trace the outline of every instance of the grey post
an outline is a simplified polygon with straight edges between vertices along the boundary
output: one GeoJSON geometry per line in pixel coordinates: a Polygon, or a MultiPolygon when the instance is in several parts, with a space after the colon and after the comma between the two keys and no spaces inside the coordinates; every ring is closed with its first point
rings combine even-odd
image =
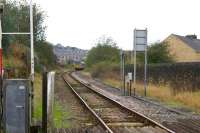
{"type": "Polygon", "coordinates": [[[125,94],[125,56],[124,51],[122,55],[123,63],[123,84],[124,96],[125,94]]]}
{"type": "MultiPolygon", "coordinates": [[[[145,64],[144,77],[144,86],[145,94],[143,95],[147,96],[147,45],[146,45],[145,50],[145,64]]],[[[146,30],[146,44],[147,44],[147,28],[146,30]]]]}
{"type": "Polygon", "coordinates": [[[122,58],[122,54],[123,52],[121,48],[120,53],[120,72],[121,86],[121,92],[124,92],[122,91],[123,85],[123,65],[122,61],[123,63],[122,58]]]}
{"type": "MultiPolygon", "coordinates": [[[[133,43],[134,47],[133,45],[134,49],[134,80],[133,78],[134,84],[134,88],[137,88],[136,87],[136,60],[137,62],[136,55],[136,38],[135,40],[136,36],[136,29],[134,29],[134,42],[133,40],[134,44],[133,43]]],[[[135,90],[136,89],[134,89],[134,90],[135,90]]]]}

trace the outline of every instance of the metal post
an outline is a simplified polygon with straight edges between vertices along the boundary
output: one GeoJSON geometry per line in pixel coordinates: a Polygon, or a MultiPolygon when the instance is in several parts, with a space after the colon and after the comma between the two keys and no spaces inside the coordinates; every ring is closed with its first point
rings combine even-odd
{"type": "Polygon", "coordinates": [[[123,84],[124,96],[125,94],[125,54],[123,52],[123,84]]]}
{"type": "MultiPolygon", "coordinates": [[[[145,50],[145,62],[144,75],[144,92],[145,90],[144,95],[147,96],[147,45],[146,45],[145,50]]],[[[147,28],[146,30],[146,37],[147,35],[147,28]]],[[[146,44],[147,44],[147,37],[146,39],[146,44]]]]}
{"type": "Polygon", "coordinates": [[[136,55],[136,39],[135,41],[136,35],[136,28],[134,31],[134,80],[133,78],[134,84],[134,88],[136,88],[136,65],[137,67],[136,63],[137,59],[136,58],[137,53],[136,55]]]}
{"type": "Polygon", "coordinates": [[[30,31],[31,45],[31,80],[34,81],[34,38],[33,31],[34,33],[33,28],[33,11],[32,0],[30,0],[30,31]]]}
{"type": "Polygon", "coordinates": [[[130,80],[130,97],[132,94],[132,80],[130,80]]]}
{"type": "Polygon", "coordinates": [[[121,48],[120,53],[120,72],[121,86],[121,91],[120,89],[121,93],[123,93],[123,89],[122,91],[123,85],[123,56],[122,58],[123,52],[121,48]]]}

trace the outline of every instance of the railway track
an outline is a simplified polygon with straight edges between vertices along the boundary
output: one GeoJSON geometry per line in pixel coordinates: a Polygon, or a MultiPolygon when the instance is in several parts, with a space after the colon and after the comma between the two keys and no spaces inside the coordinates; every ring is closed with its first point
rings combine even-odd
{"type": "Polygon", "coordinates": [[[102,127],[100,122],[89,112],[85,106],[82,106],[82,104],[80,100],[76,97],[68,87],[66,87],[66,83],[64,82],[62,77],[61,74],[57,73],[55,79],[56,77],[55,90],[55,100],[58,104],[59,102],[59,110],[61,117],[60,119],[55,119],[55,123],[58,123],[53,132],[54,133],[106,133],[106,130],[102,127]]]}
{"type": "Polygon", "coordinates": [[[105,132],[114,133],[133,133],[131,132],[138,133],[168,133],[166,132],[174,133],[171,130],[148,118],[141,114],[127,108],[116,101],[110,99],[102,94],[99,93],[92,89],[90,86],[83,83],[74,78],[69,74],[65,73],[64,75],[63,73],[63,78],[66,83],[71,89],[74,93],[101,124],[101,126],[107,131],[105,132]]]}

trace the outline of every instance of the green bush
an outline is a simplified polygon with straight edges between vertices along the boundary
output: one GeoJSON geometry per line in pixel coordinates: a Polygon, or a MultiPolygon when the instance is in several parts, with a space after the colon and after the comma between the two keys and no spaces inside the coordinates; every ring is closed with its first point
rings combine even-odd
{"type": "MultiPolygon", "coordinates": [[[[152,64],[159,63],[172,63],[174,62],[172,54],[171,56],[169,50],[167,43],[163,42],[159,43],[157,43],[151,44],[149,47],[148,45],[147,53],[147,57],[148,63],[152,64]]],[[[144,62],[144,53],[137,53],[137,60],[138,64],[143,64],[144,62]]]]}
{"type": "Polygon", "coordinates": [[[91,67],[96,64],[103,62],[106,62],[111,63],[109,65],[113,63],[115,63],[119,62],[120,59],[119,50],[113,40],[109,38],[108,38],[103,42],[99,42],[96,47],[93,47],[89,52],[87,57],[86,62],[87,67],[91,67]]]}
{"type": "Polygon", "coordinates": [[[100,62],[100,63],[93,65],[91,69],[90,68],[92,77],[99,78],[99,77],[103,77],[105,74],[106,73],[111,72],[115,73],[119,73],[119,65],[115,63],[111,64],[110,62],[100,62]]]}

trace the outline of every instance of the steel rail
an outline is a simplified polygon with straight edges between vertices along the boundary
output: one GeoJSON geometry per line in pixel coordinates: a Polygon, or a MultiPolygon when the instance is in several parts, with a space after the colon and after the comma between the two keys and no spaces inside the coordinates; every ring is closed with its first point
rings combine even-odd
{"type": "Polygon", "coordinates": [[[155,126],[161,127],[160,128],[165,130],[166,131],[170,133],[175,133],[175,132],[161,124],[142,114],[132,109],[128,108],[119,102],[110,98],[109,97],[104,95],[104,94],[93,89],[93,88],[82,81],[79,80],[71,74],[70,73],[71,78],[72,78],[81,84],[85,86],[85,87],[89,89],[100,96],[105,98],[109,100],[113,103],[126,110],[132,113],[133,113],[138,116],[145,120],[145,121],[150,123],[154,125],[155,126]]]}
{"type": "Polygon", "coordinates": [[[82,98],[75,90],[68,81],[64,78],[64,74],[63,73],[62,77],[65,82],[70,88],[73,92],[79,99],[88,110],[93,114],[95,118],[97,118],[101,125],[105,128],[108,133],[113,133],[113,132],[106,124],[95,112],[95,110],[94,112],[92,108],[90,108],[90,107],[82,98]]]}

